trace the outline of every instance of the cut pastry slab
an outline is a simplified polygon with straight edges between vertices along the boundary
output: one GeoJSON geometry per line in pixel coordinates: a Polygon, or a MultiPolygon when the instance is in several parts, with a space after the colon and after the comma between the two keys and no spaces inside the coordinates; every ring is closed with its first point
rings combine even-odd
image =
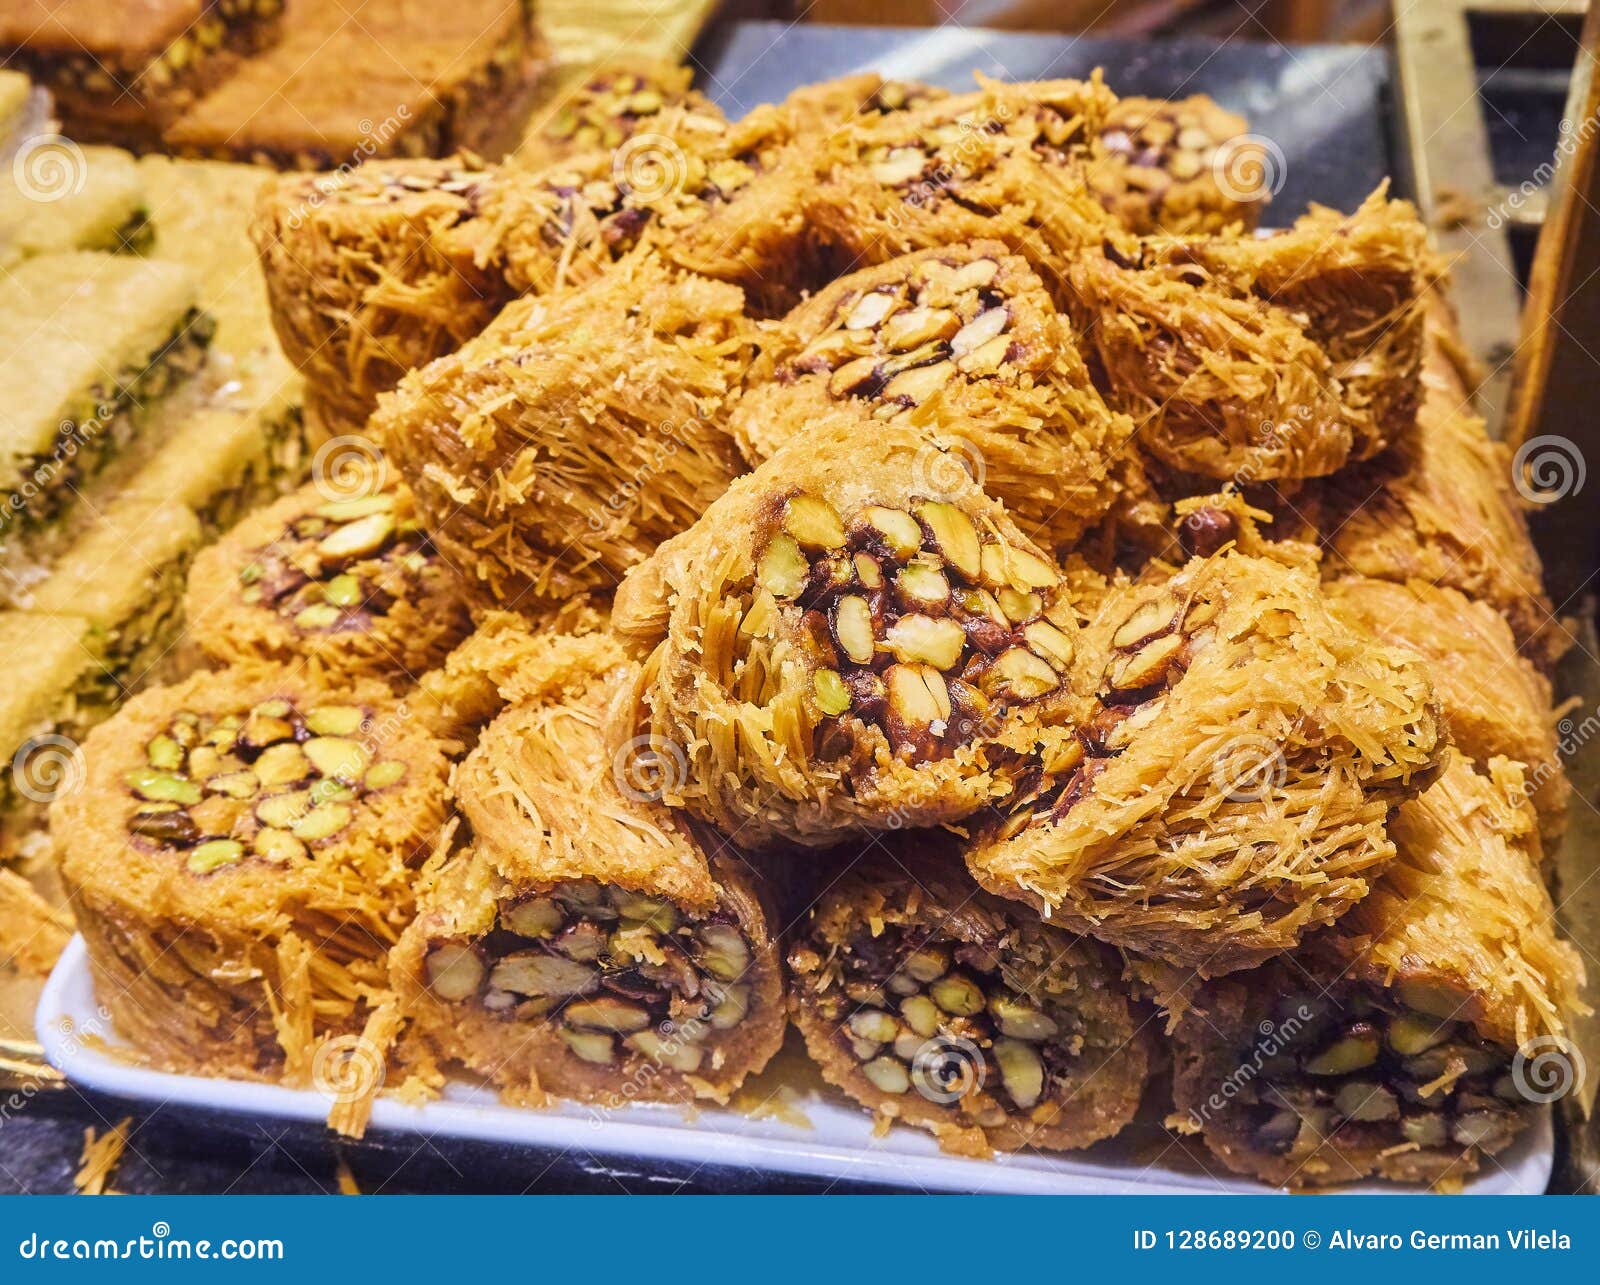
{"type": "Polygon", "coordinates": [[[1582,1063],[1567,1037],[1574,1014],[1582,1011],[1583,968],[1575,949],[1556,936],[1550,900],[1538,873],[1538,840],[1520,766],[1498,758],[1481,770],[1454,758],[1436,784],[1398,810],[1391,831],[1400,852],[1365,899],[1335,927],[1313,938],[1291,959],[1202,987],[1175,1032],[1175,1095],[1179,1123],[1200,1130],[1214,1153],[1229,1169],[1276,1183],[1318,1187],[1375,1175],[1403,1182],[1428,1182],[1469,1173],[1504,1148],[1552,1094],[1573,1088],[1582,1063]]]}
{"type": "Polygon", "coordinates": [[[1006,792],[1015,753],[1061,734],[1043,721],[1066,696],[1078,622],[1058,570],[987,495],[922,433],[851,412],[819,418],[629,577],[618,594],[613,626],[640,646],[654,646],[641,718],[657,751],[683,763],[668,800],[756,846],[780,836],[815,846],[853,830],[932,824],[964,816],[1006,792]],[[935,499],[928,477],[947,479],[935,499]]]}
{"type": "Polygon", "coordinates": [[[1384,827],[1393,808],[1422,788],[1438,766],[1446,739],[1423,665],[1410,652],[1389,648],[1330,609],[1311,571],[1228,550],[1211,559],[1194,559],[1170,579],[1108,593],[1081,638],[1073,680],[1096,705],[1079,736],[1079,756],[1030,773],[996,820],[979,825],[966,859],[981,884],[998,894],[1024,900],[1066,927],[1210,976],[1245,968],[1293,946],[1305,933],[1339,918],[1361,899],[1395,851],[1384,827]]]}
{"type": "Polygon", "coordinates": [[[1112,951],[1037,920],[1030,912],[979,892],[948,854],[931,857],[928,838],[902,845],[903,857],[864,861],[830,884],[789,953],[792,1015],[825,1079],[880,1116],[930,1130],[947,1151],[985,1156],[995,1150],[1072,1150],[1119,1133],[1138,1108],[1151,1060],[1144,1013],[1127,998],[1112,951]]]}
{"type": "Polygon", "coordinates": [[[954,450],[973,456],[968,466],[1030,536],[1050,549],[1070,544],[1115,502],[1112,462],[1124,451],[1132,422],[1108,410],[1077,351],[1075,335],[1032,269],[999,242],[981,241],[913,254],[840,278],[764,333],[761,359],[748,375],[749,387],[731,416],[730,427],[746,457],[760,462],[796,433],[817,410],[850,402],[885,421],[901,417],[930,429],[954,450]]]}

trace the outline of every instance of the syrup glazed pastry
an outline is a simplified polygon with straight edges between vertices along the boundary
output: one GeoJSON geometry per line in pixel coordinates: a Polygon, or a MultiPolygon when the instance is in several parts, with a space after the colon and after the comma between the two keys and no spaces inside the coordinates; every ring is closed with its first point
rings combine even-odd
{"type": "Polygon", "coordinates": [[[630,576],[618,593],[612,626],[636,644],[653,647],[641,715],[659,752],[685,766],[666,798],[755,848],[780,838],[822,846],[853,830],[929,825],[960,818],[1008,792],[1010,763],[1058,733],[1042,720],[1064,696],[1077,622],[1059,572],[965,473],[915,430],[846,413],[819,420],[707,510],[703,518],[630,576]],[[929,496],[928,477],[941,479],[939,499],[929,496]]]}
{"type": "Polygon", "coordinates": [[[1141,446],[1165,466],[1204,477],[1250,482],[1322,476],[1372,456],[1411,433],[1416,420],[1425,294],[1436,274],[1424,229],[1409,203],[1387,201],[1379,191],[1351,216],[1316,208],[1289,230],[1269,237],[1153,238],[1142,242],[1137,266],[1127,267],[1105,256],[1080,255],[1067,267],[1069,304],[1111,405],[1134,416],[1141,446]]]}
{"type": "Polygon", "coordinates": [[[444,868],[391,961],[397,990],[417,1029],[441,1057],[459,1061],[524,1099],[552,1095],[619,1105],[629,1100],[724,1100],[778,1051],[785,1027],[780,960],[767,919],[748,879],[682,819],[648,799],[630,764],[613,760],[605,735],[606,708],[632,679],[624,669],[576,700],[513,706],[492,723],[459,774],[460,805],[473,833],[472,845],[444,868]]]}
{"type": "Polygon", "coordinates": [[[1108,462],[1124,448],[1132,423],[1108,410],[1081,360],[1071,330],[1033,270],[998,242],[979,242],[916,253],[839,279],[791,313],[762,339],[762,354],[729,425],[746,459],[762,461],[802,428],[811,413],[847,402],[858,403],[880,421],[902,416],[933,431],[937,440],[980,458],[984,488],[1004,503],[1018,525],[1049,548],[1071,544],[1105,511],[1117,494],[1108,462]]]}
{"type": "Polygon", "coordinates": [[[587,289],[519,301],[468,346],[414,374],[381,406],[371,422],[391,461],[407,478],[437,545],[476,590],[506,604],[608,590],[662,541],[691,525],[743,468],[731,440],[718,422],[717,407],[737,388],[751,357],[751,333],[737,288],[686,275],[646,255],[587,289]]]}
{"type": "Polygon", "coordinates": [[[660,60],[628,59],[600,65],[560,92],[550,111],[531,129],[514,155],[514,163],[534,171],[576,155],[617,148],[637,134],[654,130],[660,125],[664,114],[680,107],[698,116],[721,118],[720,110],[703,95],[691,88],[693,68],[660,60]]]}
{"type": "Polygon", "coordinates": [[[833,134],[815,160],[817,182],[806,207],[814,237],[844,266],[873,265],[915,250],[987,238],[1003,241],[1045,273],[1059,270],[1059,259],[1112,243],[1131,256],[1137,246],[1088,189],[1085,170],[1095,139],[1117,99],[1098,79],[1003,84],[981,78],[982,91],[936,101],[920,108],[866,119],[833,134]]]}
{"type": "Polygon", "coordinates": [[[472,629],[459,578],[439,557],[417,519],[409,490],[396,483],[368,496],[329,500],[326,487],[314,482],[250,516],[197,557],[189,576],[185,607],[191,635],[208,655],[222,662],[310,660],[335,675],[373,675],[406,685],[439,662],[472,629]]]}
{"type": "Polygon", "coordinates": [[[869,120],[908,110],[914,110],[948,98],[948,91],[915,81],[886,80],[878,74],[868,72],[800,87],[783,100],[782,109],[797,139],[805,140],[832,134],[845,125],[862,120],[869,120]]]}
{"type": "Polygon", "coordinates": [[[1324,566],[1328,575],[1358,575],[1403,583],[1416,578],[1456,590],[1497,609],[1511,625],[1520,651],[1547,673],[1571,643],[1543,589],[1542,567],[1513,485],[1511,450],[1488,437],[1483,420],[1461,410],[1451,393],[1430,388],[1419,411],[1416,430],[1404,443],[1364,468],[1331,479],[1297,505],[1315,527],[1326,550],[1324,566]]]}
{"type": "Polygon", "coordinates": [[[1561,760],[1550,681],[1517,649],[1515,638],[1503,617],[1486,604],[1474,602],[1458,592],[1416,580],[1402,584],[1350,576],[1324,585],[1334,604],[1388,645],[1407,648],[1423,658],[1455,748],[1482,769],[1496,756],[1522,763],[1544,843],[1552,843],[1564,831],[1572,790],[1561,760]]]}
{"type": "Polygon", "coordinates": [[[250,230],[265,277],[273,324],[286,355],[304,373],[331,435],[361,429],[380,394],[394,386],[406,371],[450,351],[484,328],[515,293],[494,257],[494,228],[482,215],[483,194],[497,173],[470,156],[441,160],[380,160],[332,174],[288,174],[263,186],[250,230]]]}
{"type": "Polygon", "coordinates": [[[1497,758],[1482,772],[1454,757],[1436,784],[1398,811],[1391,830],[1400,852],[1371,892],[1336,928],[1319,935],[1294,957],[1202,988],[1175,1034],[1175,1104],[1228,1168],[1272,1182],[1307,1186],[1347,1182],[1373,1175],[1407,1183],[1472,1173],[1484,1156],[1500,1152],[1538,1109],[1529,1099],[1548,1083],[1530,1059],[1577,1056],[1563,1040],[1584,978],[1578,953],[1555,935],[1552,904],[1538,874],[1539,846],[1520,766],[1497,758]],[[1222,1094],[1223,1081],[1253,1067],[1241,1092],[1222,1094]]]}
{"type": "Polygon", "coordinates": [[[1144,1020],[1118,980],[1117,957],[1099,943],[1072,935],[973,887],[956,862],[929,861],[925,841],[899,859],[863,863],[828,888],[789,953],[791,1013],[825,1079],[879,1115],[930,1130],[946,1151],[979,1157],[1000,1150],[1076,1149],[1117,1134],[1136,1113],[1150,1067],[1144,1020]]]}
{"type": "Polygon", "coordinates": [[[1334,921],[1358,902],[1395,851],[1384,826],[1393,807],[1423,786],[1438,762],[1445,740],[1422,664],[1407,652],[1388,648],[1331,611],[1312,572],[1227,550],[1213,559],[1194,559],[1170,579],[1111,592],[1081,637],[1075,679],[1097,704],[1072,754],[1061,753],[1006,803],[1003,817],[978,829],[966,859],[977,880],[992,892],[1026,901],[1066,928],[1213,976],[1250,966],[1295,945],[1306,931],[1334,921]]]}
{"type": "Polygon", "coordinates": [[[1247,122],[1202,94],[1177,101],[1123,97],[1107,114],[1089,172],[1090,187],[1121,224],[1140,235],[1218,233],[1234,228],[1253,229],[1271,196],[1268,185],[1274,177],[1267,151],[1249,136],[1247,122]]]}
{"type": "Polygon", "coordinates": [[[413,916],[412,867],[445,822],[447,762],[439,746],[408,718],[381,684],[356,682],[332,691],[288,670],[257,666],[209,673],[135,697],[84,741],[85,782],[51,806],[51,836],[100,996],[123,1035],[154,1062],[170,1069],[303,1081],[319,1038],[360,1029],[364,999],[385,984],[384,954],[413,916]]]}

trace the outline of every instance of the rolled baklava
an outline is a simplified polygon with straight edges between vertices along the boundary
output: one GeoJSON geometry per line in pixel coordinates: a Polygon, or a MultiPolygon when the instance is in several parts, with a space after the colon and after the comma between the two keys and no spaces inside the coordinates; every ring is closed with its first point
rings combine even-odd
{"type": "Polygon", "coordinates": [[[1114,952],[978,890],[948,854],[930,856],[926,840],[898,845],[899,858],[866,859],[831,884],[810,912],[789,952],[791,1014],[825,1079],[880,1116],[930,1130],[948,1152],[983,1156],[995,1151],[1077,1149],[1120,1132],[1137,1110],[1150,1068],[1148,1017],[1127,996],[1114,952]]]}
{"type": "Polygon", "coordinates": [[[1207,1144],[1229,1169],[1277,1184],[1309,1186],[1351,1181],[1372,1175],[1414,1183],[1464,1176],[1508,1145],[1536,1109],[1576,1086],[1582,1063],[1566,1036],[1584,978],[1576,950],[1556,935],[1550,898],[1540,878],[1537,830],[1520,765],[1498,758],[1480,770],[1456,756],[1433,786],[1398,811],[1391,831],[1400,852],[1365,899],[1334,928],[1313,938],[1294,956],[1201,988],[1175,1033],[1175,1095],[1178,1127],[1203,1131],[1207,1144]]]}
{"type": "Polygon", "coordinates": [[[914,253],[834,281],[762,335],[762,357],[748,377],[751,385],[731,414],[730,427],[746,457],[759,463],[805,426],[807,409],[857,403],[879,421],[902,417],[930,429],[938,441],[970,456],[969,467],[1029,535],[1048,548],[1071,544],[1110,507],[1117,495],[1114,464],[1132,430],[1131,422],[1107,408],[1078,352],[1071,328],[1032,269],[998,242],[983,241],[914,253]]]}
{"type": "Polygon", "coordinates": [[[1086,169],[1092,146],[1117,99],[1098,78],[1002,84],[981,78],[981,91],[932,101],[916,109],[864,117],[833,133],[815,159],[816,181],[806,201],[811,235],[841,263],[851,266],[876,264],[916,250],[979,239],[1000,240],[1045,272],[1058,271],[1060,258],[1114,244],[1127,254],[1135,251],[1130,237],[1088,188],[1086,169]]]}
{"type": "Polygon", "coordinates": [[[1141,235],[1219,233],[1235,228],[1253,229],[1272,194],[1273,179],[1281,179],[1265,146],[1248,135],[1248,122],[1199,93],[1180,100],[1122,98],[1109,110],[1099,132],[1088,171],[1091,188],[1122,225],[1141,235]]]}
{"type": "Polygon", "coordinates": [[[618,147],[637,134],[651,132],[661,125],[665,114],[679,108],[716,119],[722,114],[710,100],[692,88],[693,70],[690,66],[658,60],[639,58],[607,62],[587,71],[573,83],[562,87],[548,110],[527,131],[513,158],[514,163],[534,171],[573,156],[618,147]]]}
{"type": "Polygon", "coordinates": [[[409,489],[394,481],[370,494],[340,499],[326,482],[314,482],[252,515],[196,558],[185,595],[190,638],[208,655],[225,663],[253,660],[310,661],[333,676],[369,675],[407,686],[436,664],[471,630],[461,579],[438,555],[416,515],[409,489]]]}
{"type": "Polygon", "coordinates": [[[693,523],[743,467],[717,411],[737,386],[751,355],[751,332],[737,288],[680,272],[652,257],[640,257],[586,289],[518,301],[469,345],[408,378],[372,419],[391,463],[407,477],[436,544],[474,588],[501,602],[561,598],[592,590],[605,592],[662,541],[693,523]]]}
{"type": "Polygon", "coordinates": [[[1351,216],[1316,208],[1288,230],[1266,237],[1151,238],[1142,242],[1137,264],[1102,255],[1080,255],[1066,268],[1068,302],[1112,406],[1134,417],[1141,447],[1171,470],[1241,483],[1325,476],[1407,437],[1415,424],[1423,328],[1423,299],[1436,273],[1423,228],[1409,203],[1386,200],[1380,191],[1351,216]]]}
{"type": "Polygon", "coordinates": [[[1457,591],[1414,580],[1402,584],[1353,576],[1329,582],[1325,587],[1339,609],[1348,612],[1383,642],[1412,650],[1423,658],[1455,748],[1483,769],[1496,756],[1521,762],[1546,845],[1559,836],[1565,825],[1572,789],[1561,760],[1550,681],[1517,648],[1516,640],[1504,618],[1486,604],[1473,601],[1457,591]]]}
{"type": "Polygon", "coordinates": [[[1070,735],[1046,720],[1067,697],[1064,675],[1073,658],[1078,619],[1062,576],[997,503],[925,436],[908,427],[847,412],[818,418],[627,579],[617,597],[612,624],[634,643],[653,647],[640,714],[656,752],[682,765],[666,798],[756,848],[778,837],[821,846],[852,830],[928,825],[957,819],[1008,793],[1010,768],[1019,753],[1070,735]]]}
{"type": "Polygon", "coordinates": [[[391,956],[394,985],[416,1030],[441,1057],[465,1065],[523,1101],[552,1095],[618,1106],[634,1101],[724,1100],[777,1052],[785,1028],[780,961],[774,933],[749,878],[716,838],[658,804],[648,765],[612,754],[605,730],[608,708],[633,682],[626,669],[596,682],[582,697],[514,705],[492,723],[459,772],[459,803],[472,837],[425,894],[418,919],[391,956]]]}
{"type": "Polygon", "coordinates": [[[965,856],[974,875],[991,892],[1025,901],[1062,926],[1210,977],[1260,963],[1359,904],[1395,851],[1385,827],[1393,808],[1424,785],[1437,765],[1446,740],[1423,664],[1408,652],[1386,646],[1330,608],[1313,573],[1302,567],[1230,550],[1191,561],[1172,577],[1110,591],[1081,635],[1073,680],[1094,704],[1071,751],[1025,776],[1015,794],[976,826],[965,856]]]}
{"type": "Polygon", "coordinates": [[[137,696],[86,738],[82,787],[61,795],[51,808],[51,836],[100,996],[122,1036],[162,1067],[249,1077],[305,1078],[319,1037],[359,1030],[366,999],[385,985],[384,955],[413,916],[412,871],[445,822],[447,762],[439,747],[381,685],[354,683],[333,690],[287,670],[259,666],[209,673],[137,696]]]}

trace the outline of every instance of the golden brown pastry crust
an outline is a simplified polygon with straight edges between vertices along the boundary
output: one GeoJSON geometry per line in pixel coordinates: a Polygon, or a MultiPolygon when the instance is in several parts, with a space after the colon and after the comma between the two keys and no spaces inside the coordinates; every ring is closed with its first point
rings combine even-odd
{"type": "Polygon", "coordinates": [[[1550,681],[1517,649],[1516,640],[1504,618],[1486,604],[1472,601],[1457,591],[1414,579],[1404,584],[1348,576],[1325,586],[1334,603],[1384,642],[1416,652],[1427,664],[1430,680],[1455,747],[1482,770],[1496,756],[1522,763],[1545,843],[1558,839],[1564,828],[1572,790],[1560,758],[1550,681]]]}
{"type": "Polygon", "coordinates": [[[1212,976],[1257,964],[1350,910],[1394,853],[1384,825],[1393,806],[1421,787],[1438,762],[1444,736],[1422,665],[1408,653],[1386,647],[1330,610],[1313,573],[1228,549],[1212,558],[1196,558],[1171,577],[1110,592],[1083,633],[1073,677],[1079,695],[1094,702],[1076,749],[1027,779],[996,820],[978,825],[965,857],[986,889],[1037,906],[1065,927],[1212,976]]]}
{"type": "Polygon", "coordinates": [[[313,483],[251,515],[195,558],[184,601],[189,634],[206,654],[224,663],[244,661],[310,662],[335,676],[370,675],[407,687],[440,661],[471,629],[463,587],[455,572],[438,556],[416,518],[410,491],[395,480],[373,495],[330,500],[326,483],[313,483]]]}
{"type": "Polygon", "coordinates": [[[210,672],[135,697],[86,739],[84,788],[62,796],[51,810],[52,839],[100,995],[123,1035],[151,1060],[170,1069],[300,1081],[309,1072],[314,1045],[325,1035],[360,1030],[362,1005],[384,986],[383,956],[413,915],[412,871],[444,822],[447,762],[440,748],[381,684],[360,681],[331,688],[288,670],[262,666],[210,672]]]}
{"type": "Polygon", "coordinates": [[[659,59],[625,58],[606,62],[585,72],[575,83],[566,85],[524,137],[512,159],[513,163],[534,172],[575,155],[618,147],[637,134],[652,132],[661,122],[663,113],[681,108],[698,115],[719,119],[721,113],[714,103],[692,88],[693,68],[659,59]]]}
{"type": "Polygon", "coordinates": [[[1146,1016],[1118,981],[1115,955],[1094,941],[1073,936],[973,887],[956,862],[930,851],[931,838],[897,845],[898,856],[864,861],[830,884],[789,953],[791,1014],[824,1078],[875,1113],[929,1130],[948,1152],[984,1156],[995,1150],[1073,1150],[1117,1134],[1136,1113],[1151,1064],[1146,1016]]]}
{"type": "Polygon", "coordinates": [[[824,846],[842,832],[934,824],[958,818],[1005,794],[1018,753],[1063,735],[1045,719],[1066,696],[1062,676],[1070,661],[1078,621],[1058,572],[997,505],[922,433],[843,411],[819,418],[629,577],[617,596],[612,626],[639,649],[655,649],[645,673],[640,721],[658,752],[682,768],[667,798],[754,848],[780,838],[824,846]]]}
{"type": "Polygon", "coordinates": [[[1091,382],[1069,322],[1057,312],[1039,276],[1000,242],[981,241],[919,252],[840,278],[762,333],[760,357],[730,418],[730,428],[746,458],[759,463],[800,430],[812,415],[845,402],[859,404],[877,420],[904,419],[931,431],[937,440],[970,457],[969,466],[1025,532],[1047,548],[1069,546],[1117,500],[1116,465],[1133,425],[1108,409],[1091,382]]]}
{"type": "Polygon", "coordinates": [[[765,911],[731,850],[659,805],[609,749],[604,725],[616,696],[628,697],[626,669],[602,677],[583,698],[512,706],[491,724],[459,773],[459,797],[472,845],[449,863],[425,895],[419,919],[390,957],[395,987],[418,1030],[443,1057],[458,1060],[525,1099],[550,1094],[616,1106],[635,1100],[726,1100],[746,1076],[763,1067],[781,1044],[784,1025],[780,963],[765,911]]]}
{"type": "Polygon", "coordinates": [[[372,419],[391,463],[408,479],[437,546],[478,594],[508,605],[611,590],[626,571],[697,518],[739,472],[738,454],[720,422],[719,407],[738,385],[752,352],[739,290],[676,271],[652,256],[636,257],[587,289],[520,300],[469,345],[409,377],[372,419]]]}
{"type": "Polygon", "coordinates": [[[1547,1087],[1512,1055],[1532,1059],[1544,1047],[1558,1050],[1584,977],[1577,951],[1556,937],[1551,902],[1540,878],[1538,837],[1520,765],[1496,758],[1482,772],[1455,756],[1435,784],[1399,810],[1391,829],[1400,853],[1361,903],[1334,928],[1312,939],[1293,959],[1202,987],[1175,1031],[1175,1104],[1228,1168],[1276,1183],[1310,1186],[1346,1182],[1373,1175],[1410,1183],[1464,1175],[1510,1142],[1532,1112],[1525,1101],[1547,1087]],[[1340,1108],[1339,1090],[1348,1091],[1353,1120],[1340,1108]]]}

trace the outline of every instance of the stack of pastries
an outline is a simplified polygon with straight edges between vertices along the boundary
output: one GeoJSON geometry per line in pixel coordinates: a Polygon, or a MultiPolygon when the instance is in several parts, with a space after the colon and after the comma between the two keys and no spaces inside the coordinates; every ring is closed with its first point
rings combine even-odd
{"type": "Polygon", "coordinates": [[[1507,1146],[1534,1111],[1521,1062],[1583,1010],[1579,956],[1558,934],[1541,862],[1567,807],[1549,673],[1563,646],[1501,449],[1472,412],[1471,372],[1453,359],[1443,273],[1412,207],[1377,191],[1351,214],[1320,208],[1258,235],[1270,173],[1246,124],[1208,100],[1119,100],[1099,78],[945,91],[865,76],[814,87],[732,122],[678,77],[632,68],[599,75],[521,161],[375,161],[343,175],[282,178],[260,203],[255,231],[279,330],[326,433],[380,465],[358,495],[323,480],[247,521],[195,563],[187,604],[197,647],[220,669],[141,698],[87,741],[88,788],[57,805],[52,824],[104,998],[143,1053],[164,1064],[304,1082],[320,1046],[364,1032],[414,1088],[464,1066],[519,1103],[728,1100],[796,1028],[825,1080],[878,1116],[928,1130],[957,1153],[1080,1148],[1122,1132],[1146,1099],[1230,1169],[1284,1185],[1449,1179],[1507,1146]]]}

